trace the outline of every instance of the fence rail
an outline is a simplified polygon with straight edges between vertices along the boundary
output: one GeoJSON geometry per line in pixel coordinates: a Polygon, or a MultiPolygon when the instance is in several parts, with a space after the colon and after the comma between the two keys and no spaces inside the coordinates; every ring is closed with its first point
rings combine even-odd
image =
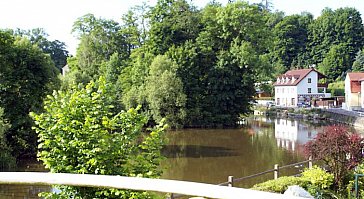
{"type": "Polygon", "coordinates": [[[40,185],[64,185],[73,186],[90,187],[105,188],[128,189],[143,191],[155,191],[165,193],[176,193],[186,195],[213,198],[239,199],[248,197],[277,199],[288,198],[298,199],[302,197],[287,196],[280,194],[252,190],[240,188],[222,186],[200,183],[159,179],[154,179],[131,177],[116,176],[102,175],[82,174],[52,173],[28,172],[0,172],[0,184],[17,184],[40,185]]]}

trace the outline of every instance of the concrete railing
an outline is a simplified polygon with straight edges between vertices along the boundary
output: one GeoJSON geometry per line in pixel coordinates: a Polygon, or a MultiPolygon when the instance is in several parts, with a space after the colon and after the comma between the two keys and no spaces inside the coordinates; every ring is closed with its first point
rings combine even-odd
{"type": "Polygon", "coordinates": [[[86,187],[111,188],[122,189],[129,189],[143,191],[153,191],[165,193],[174,193],[192,196],[196,196],[212,198],[224,198],[231,199],[252,198],[257,199],[264,198],[276,199],[289,198],[296,199],[301,197],[287,196],[280,194],[258,191],[240,188],[222,186],[200,183],[182,181],[159,179],[155,179],[131,177],[101,175],[83,174],[49,173],[28,172],[0,172],[0,184],[17,184],[40,185],[62,185],[86,187]]]}

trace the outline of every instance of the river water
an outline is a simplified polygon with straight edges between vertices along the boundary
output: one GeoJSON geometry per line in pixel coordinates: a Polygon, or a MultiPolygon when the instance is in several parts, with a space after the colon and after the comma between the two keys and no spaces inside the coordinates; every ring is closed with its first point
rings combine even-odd
{"type": "MultiPolygon", "coordinates": [[[[167,157],[163,162],[163,167],[165,171],[162,177],[164,179],[170,179],[218,184],[227,181],[228,176],[233,176],[237,178],[254,174],[274,168],[274,164],[285,165],[305,160],[303,152],[303,145],[317,134],[325,124],[321,121],[314,123],[304,121],[285,119],[277,119],[262,117],[248,119],[246,123],[239,128],[233,129],[186,129],[167,132],[168,142],[162,153],[167,157]]],[[[38,193],[44,191],[50,191],[52,187],[40,186],[26,186],[0,185],[0,199],[36,199],[38,193]]],[[[257,183],[265,181],[273,178],[273,174],[269,173],[259,177],[242,181],[234,184],[234,186],[243,187],[250,187],[257,183]]],[[[18,168],[17,171],[42,171],[42,165],[31,163],[27,163],[18,168]]],[[[293,175],[303,168],[299,167],[281,171],[281,175],[293,175]]]]}

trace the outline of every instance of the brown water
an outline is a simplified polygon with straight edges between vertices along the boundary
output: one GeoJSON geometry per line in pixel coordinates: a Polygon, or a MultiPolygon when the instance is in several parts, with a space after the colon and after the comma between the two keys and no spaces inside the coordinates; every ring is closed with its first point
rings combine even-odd
{"type": "MultiPolygon", "coordinates": [[[[303,144],[312,138],[320,129],[319,124],[314,125],[294,120],[280,120],[265,118],[257,118],[252,120],[248,120],[247,124],[237,129],[187,129],[168,132],[168,137],[169,141],[163,152],[168,158],[162,163],[165,170],[162,178],[217,184],[227,181],[228,176],[231,175],[237,178],[261,172],[266,170],[273,169],[274,164],[285,165],[304,160],[303,153],[303,144]]],[[[0,185],[0,199],[36,199],[38,193],[44,191],[52,191],[51,187],[43,186],[26,186],[0,185]]],[[[273,174],[271,173],[256,178],[243,181],[234,185],[241,187],[250,187],[254,184],[268,180],[273,178],[273,174]]],[[[16,170],[19,171],[43,171],[42,165],[37,164],[27,163],[16,170]]],[[[291,175],[303,168],[294,168],[289,170],[282,170],[281,175],[291,175]]]]}
{"type": "MultiPolygon", "coordinates": [[[[256,120],[248,121],[248,124],[238,129],[191,129],[171,132],[168,134],[169,142],[164,151],[168,158],[164,163],[166,170],[161,178],[218,184],[227,181],[228,176],[231,175],[237,178],[254,174],[274,168],[274,164],[285,165],[305,160],[303,156],[302,148],[302,144],[308,140],[307,132],[301,129],[310,129],[310,135],[313,136],[318,128],[306,124],[302,124],[296,121],[292,121],[295,124],[297,132],[288,133],[282,137],[278,137],[286,130],[293,127],[291,121],[288,121],[289,128],[278,126],[286,121],[281,119],[279,125],[276,120],[270,120],[265,118],[261,118],[256,120]],[[276,129],[274,125],[276,125],[283,129],[276,129]],[[296,135],[302,136],[300,141],[296,135]]],[[[273,178],[273,172],[262,176],[237,183],[236,186],[243,187],[250,187],[254,184],[268,180],[273,178]]],[[[283,170],[281,175],[291,175],[297,173],[301,168],[295,168],[288,170],[283,170]]]]}

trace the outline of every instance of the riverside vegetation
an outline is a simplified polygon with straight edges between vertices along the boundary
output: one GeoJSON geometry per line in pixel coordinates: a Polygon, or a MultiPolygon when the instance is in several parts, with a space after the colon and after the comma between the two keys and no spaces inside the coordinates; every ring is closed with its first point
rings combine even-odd
{"type": "MultiPolygon", "coordinates": [[[[145,4],[133,8],[123,15],[120,23],[113,20],[97,18],[91,13],[76,19],[72,32],[81,40],[75,56],[69,56],[64,43],[58,40],[50,41],[43,29],[35,29],[30,31],[18,30],[0,30],[0,105],[4,111],[0,131],[1,147],[18,159],[23,158],[35,158],[39,148],[39,157],[49,169],[55,172],[106,173],[157,177],[159,172],[155,171],[160,155],[157,149],[163,145],[163,127],[158,125],[163,118],[171,128],[196,127],[215,127],[234,126],[241,115],[250,114],[255,90],[254,83],[261,82],[262,88],[272,93],[271,86],[263,83],[274,80],[276,76],[292,68],[307,68],[315,65],[327,78],[328,82],[342,81],[346,71],[363,71],[364,26],[359,12],[355,8],[324,9],[316,19],[309,13],[286,16],[266,5],[249,3],[244,1],[233,1],[224,6],[214,1],[200,9],[185,0],[158,0],[153,8],[145,4]],[[98,140],[111,140],[113,145],[125,144],[119,142],[129,139],[135,158],[125,156],[123,162],[115,162],[104,168],[100,165],[100,160],[117,154],[126,155],[129,149],[107,149],[104,142],[94,143],[98,140]],[[64,77],[59,76],[60,69],[66,62],[71,71],[64,77]],[[87,158],[76,158],[69,150],[87,152],[87,158]],[[114,165],[119,165],[121,170],[115,171],[114,165]],[[155,132],[159,139],[153,141],[155,132]],[[128,129],[131,124],[137,129],[128,129]],[[144,154],[149,150],[153,151],[149,154],[144,154]],[[53,139],[58,139],[56,144],[53,139]]],[[[128,193],[112,191],[73,190],[78,198],[83,194],[95,194],[91,197],[115,197],[128,193]]]]}

